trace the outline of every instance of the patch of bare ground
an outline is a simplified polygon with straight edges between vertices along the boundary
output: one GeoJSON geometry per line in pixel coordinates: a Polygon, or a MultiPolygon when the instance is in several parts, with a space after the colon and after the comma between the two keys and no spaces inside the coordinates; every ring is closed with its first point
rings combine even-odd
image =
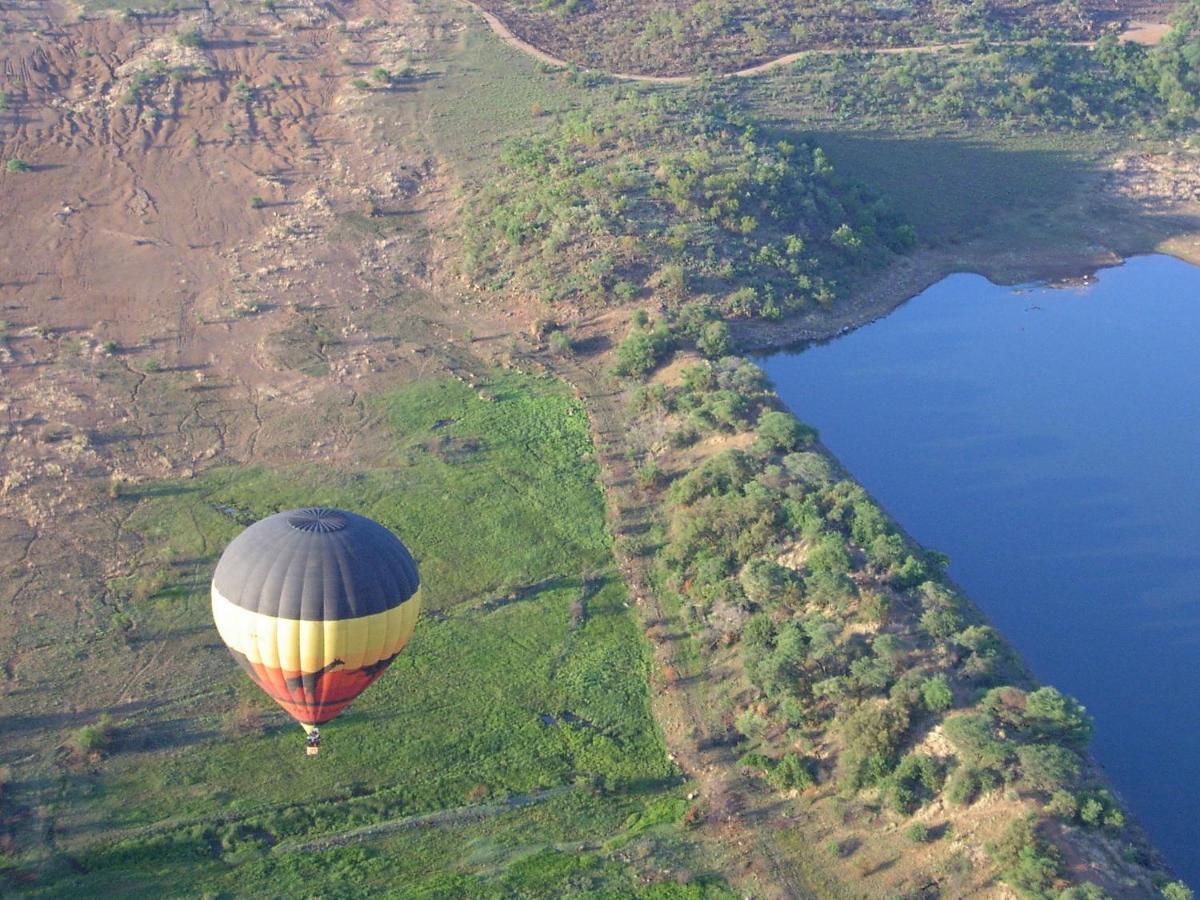
{"type": "Polygon", "coordinates": [[[1121,157],[1113,163],[1109,175],[1109,182],[1113,190],[1147,210],[1176,209],[1195,210],[1200,207],[1200,150],[1179,149],[1172,152],[1134,154],[1121,157]]]}

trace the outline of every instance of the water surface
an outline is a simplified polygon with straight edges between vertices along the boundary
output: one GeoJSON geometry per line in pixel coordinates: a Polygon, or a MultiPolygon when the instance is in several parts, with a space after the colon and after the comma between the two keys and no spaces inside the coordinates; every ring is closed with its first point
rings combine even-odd
{"type": "Polygon", "coordinates": [[[1157,844],[1190,885],[1200,883],[1200,539],[1200,269],[1166,256],[1148,256],[1100,273],[1091,285],[1069,288],[996,286],[976,274],[951,275],[886,318],[828,344],[759,360],[789,407],[818,431],[831,450],[916,539],[951,556],[951,574],[1027,659],[1040,679],[1078,696],[1096,718],[1095,753],[1157,844]]]}

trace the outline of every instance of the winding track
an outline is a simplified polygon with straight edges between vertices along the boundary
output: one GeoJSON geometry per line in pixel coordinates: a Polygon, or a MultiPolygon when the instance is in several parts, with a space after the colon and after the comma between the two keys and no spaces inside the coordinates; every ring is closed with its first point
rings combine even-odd
{"type": "MultiPolygon", "coordinates": [[[[749,78],[764,74],[778,67],[788,65],[808,55],[833,55],[858,50],[885,55],[898,55],[908,53],[933,53],[971,46],[975,41],[958,41],[898,47],[864,48],[825,48],[794,51],[764,62],[723,74],[721,78],[749,78]]],[[[471,0],[461,0],[482,16],[496,36],[507,44],[548,65],[559,67],[570,67],[575,64],[550,53],[517,36],[503,21],[471,0]]],[[[686,84],[694,82],[704,76],[697,75],[655,75],[615,72],[578,67],[585,71],[594,71],[616,80],[657,84],[686,84]]],[[[1096,41],[1065,42],[1064,46],[1081,47],[1094,47],[1096,41]]],[[[1131,23],[1138,26],[1145,23],[1131,23]]],[[[1025,41],[1016,44],[1030,43],[1025,41]]]]}

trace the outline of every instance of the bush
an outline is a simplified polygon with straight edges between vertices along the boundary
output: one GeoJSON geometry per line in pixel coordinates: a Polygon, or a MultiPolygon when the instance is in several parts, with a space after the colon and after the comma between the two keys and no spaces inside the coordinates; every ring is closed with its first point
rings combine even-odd
{"type": "Polygon", "coordinates": [[[951,707],[953,700],[952,692],[945,676],[939,674],[924,681],[921,687],[921,693],[922,701],[928,710],[938,712],[946,711],[951,707]]]}
{"type": "Polygon", "coordinates": [[[988,852],[999,868],[1001,878],[1020,892],[1027,892],[1040,896],[1051,887],[1059,873],[1059,863],[1052,847],[1038,835],[1035,817],[1031,814],[1012,822],[1001,839],[987,847],[988,852]]]}
{"type": "Polygon", "coordinates": [[[1052,792],[1075,781],[1080,773],[1080,761],[1076,754],[1063,747],[1051,744],[1046,745],[1036,744],[1019,747],[1017,751],[1022,781],[1031,789],[1048,792],[1052,792]]]}
{"type": "Polygon", "coordinates": [[[97,722],[82,727],[73,734],[70,742],[73,749],[82,756],[86,756],[105,752],[111,748],[114,734],[114,730],[111,718],[107,715],[103,715],[97,722]]]}
{"type": "Polygon", "coordinates": [[[970,805],[982,794],[998,786],[1001,779],[994,771],[967,764],[954,769],[947,780],[945,793],[947,801],[955,805],[964,806],[970,805]]]}
{"type": "Polygon", "coordinates": [[[697,341],[697,348],[702,354],[710,359],[719,359],[729,354],[732,348],[732,339],[730,330],[727,324],[721,321],[713,321],[704,326],[697,341]]]}
{"type": "Polygon", "coordinates": [[[908,840],[914,843],[925,843],[929,841],[930,837],[930,833],[929,829],[925,824],[917,822],[910,825],[905,831],[905,835],[908,840]]]}
{"type": "Polygon", "coordinates": [[[617,363],[614,369],[615,374],[626,376],[645,376],[654,370],[674,350],[674,340],[669,330],[661,323],[651,328],[638,325],[635,320],[633,328],[617,350],[617,363]]]}
{"type": "Polygon", "coordinates": [[[551,351],[560,356],[569,356],[573,350],[573,345],[571,339],[565,332],[559,331],[555,331],[549,336],[548,343],[551,351]]]}
{"type": "Polygon", "coordinates": [[[782,791],[794,789],[803,791],[810,787],[816,782],[809,761],[797,753],[788,752],[769,771],[767,776],[768,780],[775,789],[782,791]]]}
{"type": "Polygon", "coordinates": [[[774,410],[763,412],[759,420],[756,429],[759,447],[767,451],[789,453],[813,442],[816,437],[815,431],[799,422],[790,414],[774,410]]]}
{"type": "Polygon", "coordinates": [[[201,49],[205,46],[205,42],[201,33],[196,28],[176,33],[176,43],[182,47],[197,49],[201,49]]]}
{"type": "Polygon", "coordinates": [[[922,754],[910,754],[903,758],[893,774],[891,784],[887,792],[890,804],[895,811],[906,815],[910,814],[933,798],[941,786],[944,778],[941,768],[933,758],[922,754]]]}

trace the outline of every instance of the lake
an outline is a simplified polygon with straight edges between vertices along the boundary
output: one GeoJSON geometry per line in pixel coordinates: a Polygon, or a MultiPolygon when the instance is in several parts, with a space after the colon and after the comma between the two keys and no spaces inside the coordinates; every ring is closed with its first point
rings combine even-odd
{"type": "Polygon", "coordinates": [[[1027,660],[1039,678],[1077,696],[1097,719],[1094,752],[1137,817],[1185,881],[1200,884],[1200,510],[1200,269],[1167,256],[1146,256],[1103,271],[1088,285],[1003,287],[971,273],[949,276],[883,319],[829,343],[758,360],[793,413],[819,429],[822,440],[901,525],[918,540],[951,556],[950,573],[1027,660]]]}

